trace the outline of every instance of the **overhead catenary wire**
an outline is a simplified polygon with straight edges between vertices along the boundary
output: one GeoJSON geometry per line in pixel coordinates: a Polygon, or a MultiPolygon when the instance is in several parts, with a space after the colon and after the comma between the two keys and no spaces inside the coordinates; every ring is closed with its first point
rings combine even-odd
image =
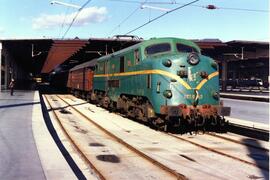
{"type": "MultiPolygon", "coordinates": [[[[142,1],[128,0],[107,0],[110,1],[120,2],[129,3],[134,3],[141,4],[142,2],[142,1]]],[[[175,2],[146,2],[149,4],[178,4],[175,2]]]]}
{"type": "Polygon", "coordinates": [[[91,0],[87,0],[83,5],[77,12],[76,14],[72,20],[70,24],[62,37],[63,40],[64,38],[68,32],[75,21],[79,14],[91,0]]]}
{"type": "MultiPolygon", "coordinates": [[[[66,24],[66,19],[68,11],[69,11],[70,7],[67,7],[66,12],[65,10],[65,15],[63,21],[61,25],[61,27],[59,31],[59,35],[58,35],[60,39],[60,34],[61,34],[64,27],[65,22],[66,24]]],[[[70,3],[73,1],[71,0],[68,2],[70,3]]]]}
{"type": "Polygon", "coordinates": [[[132,13],[130,14],[116,26],[113,28],[109,34],[111,34],[125,22],[133,15],[141,8],[140,7],[136,8],[134,11],[130,12],[132,13]]]}
{"type": "Polygon", "coordinates": [[[264,10],[254,9],[250,9],[236,8],[222,7],[216,7],[216,9],[231,10],[243,11],[258,12],[269,13],[269,10],[264,10]]]}
{"type": "MultiPolygon", "coordinates": [[[[221,10],[230,10],[241,11],[258,12],[265,13],[269,13],[269,10],[259,9],[253,9],[243,8],[227,7],[220,7],[212,5],[190,5],[190,6],[202,8],[209,9],[214,10],[212,9],[221,10]],[[208,8],[210,7],[215,7],[213,8],[208,8]]],[[[154,4],[167,5],[171,5],[175,4],[184,5],[184,3],[180,3],[175,1],[165,2],[152,1],[148,1],[147,4],[154,4]]],[[[143,1],[129,0],[107,0],[110,1],[121,2],[126,3],[141,4],[142,2],[143,1]]]]}
{"type": "MultiPolygon", "coordinates": [[[[116,26],[115,25],[115,29],[114,27],[113,30],[108,34],[111,34],[125,22],[137,12],[141,7],[140,6],[138,7],[133,11],[124,19],[116,26]]],[[[140,4],[143,4],[147,2],[147,0],[145,0],[145,1],[140,4]]]]}
{"type": "Polygon", "coordinates": [[[152,19],[145,23],[130,31],[124,34],[127,35],[147,25],[155,21],[168,14],[180,9],[190,5],[194,3],[199,1],[200,0],[195,0],[193,1],[188,3],[180,6],[164,13],[160,15],[155,18],[152,19]]]}

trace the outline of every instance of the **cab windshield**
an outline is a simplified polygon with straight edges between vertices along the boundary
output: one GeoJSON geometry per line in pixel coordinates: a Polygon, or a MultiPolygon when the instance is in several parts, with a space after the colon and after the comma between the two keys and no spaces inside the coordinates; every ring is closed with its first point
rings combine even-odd
{"type": "Polygon", "coordinates": [[[176,47],[179,52],[185,53],[189,53],[194,52],[198,53],[198,51],[194,48],[193,47],[178,43],[177,42],[176,47]]]}
{"type": "Polygon", "coordinates": [[[160,44],[156,44],[149,46],[145,48],[145,51],[147,55],[152,55],[160,53],[162,53],[166,52],[171,51],[171,45],[168,43],[162,43],[160,44]]]}

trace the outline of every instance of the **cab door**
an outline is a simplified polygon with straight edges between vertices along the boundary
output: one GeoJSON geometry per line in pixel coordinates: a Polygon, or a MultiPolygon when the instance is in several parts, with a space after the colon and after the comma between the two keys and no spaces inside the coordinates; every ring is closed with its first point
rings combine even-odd
{"type": "Polygon", "coordinates": [[[106,95],[108,93],[109,89],[109,83],[108,85],[110,77],[109,76],[110,72],[109,74],[109,65],[108,60],[105,60],[104,63],[104,74],[106,75],[105,78],[105,89],[106,95]]]}

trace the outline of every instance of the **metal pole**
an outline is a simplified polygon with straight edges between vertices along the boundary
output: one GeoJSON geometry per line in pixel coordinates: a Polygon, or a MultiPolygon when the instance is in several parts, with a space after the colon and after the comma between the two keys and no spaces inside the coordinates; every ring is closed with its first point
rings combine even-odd
{"type": "Polygon", "coordinates": [[[226,92],[224,91],[226,91],[227,83],[227,61],[224,57],[222,60],[222,91],[226,92]]]}
{"type": "Polygon", "coordinates": [[[2,42],[0,42],[0,93],[2,90],[2,76],[1,78],[2,72],[2,42]]]}

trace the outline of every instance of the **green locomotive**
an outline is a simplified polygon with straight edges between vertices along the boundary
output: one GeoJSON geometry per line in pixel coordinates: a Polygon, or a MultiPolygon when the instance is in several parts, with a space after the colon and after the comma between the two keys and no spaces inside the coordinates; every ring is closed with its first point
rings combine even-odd
{"type": "Polygon", "coordinates": [[[177,38],[153,38],[98,59],[94,72],[93,87],[90,99],[104,107],[114,109],[126,114],[131,117],[150,123],[161,129],[167,129],[168,126],[173,127],[203,127],[204,129],[210,127],[223,126],[225,122],[224,116],[230,115],[230,108],[221,106],[219,95],[219,88],[218,65],[214,60],[209,57],[201,55],[200,49],[196,44],[191,41],[177,38]]]}

